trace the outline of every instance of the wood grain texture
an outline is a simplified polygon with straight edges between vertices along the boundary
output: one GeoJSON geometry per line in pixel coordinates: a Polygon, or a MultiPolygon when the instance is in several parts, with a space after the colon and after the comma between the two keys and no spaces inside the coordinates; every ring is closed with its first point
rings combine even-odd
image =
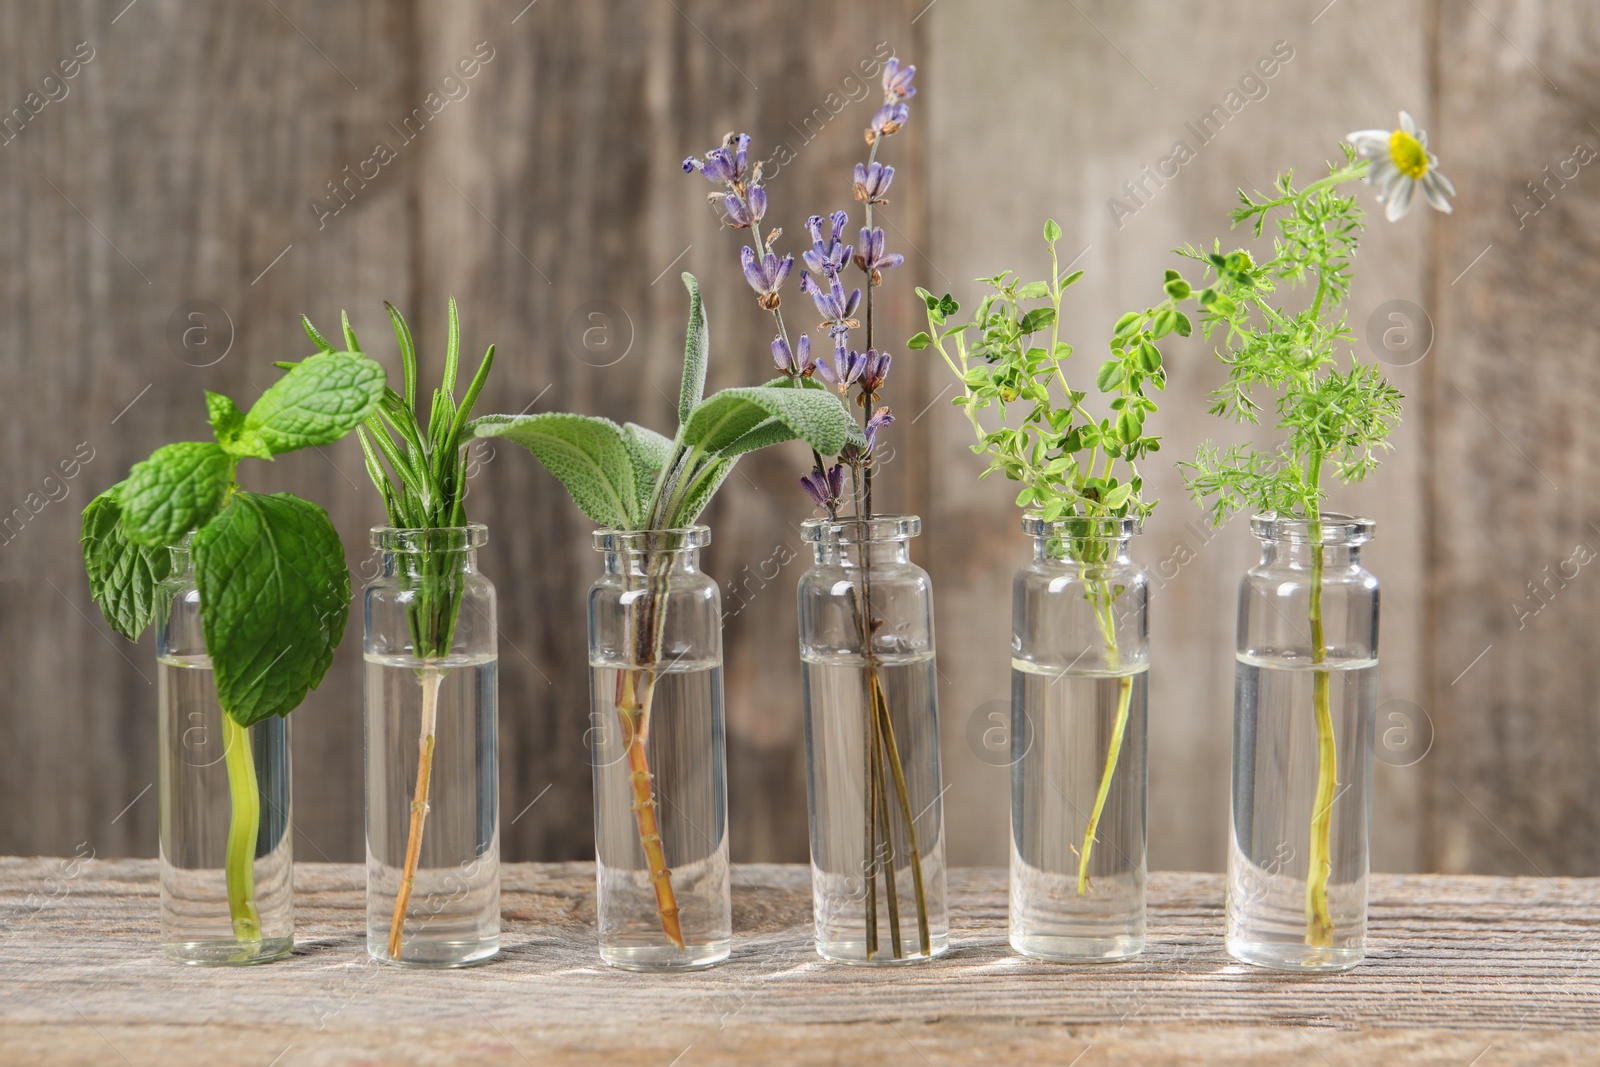
{"type": "Polygon", "coordinates": [[[1331,1063],[1465,1064],[1492,1046],[1508,1062],[1583,1063],[1600,1027],[1600,980],[1593,924],[1582,918],[1600,904],[1600,881],[1375,875],[1368,962],[1347,975],[1318,979],[1278,976],[1232,964],[1222,952],[1221,879],[1214,875],[1156,874],[1151,880],[1149,949],[1130,964],[1070,968],[1021,959],[1006,948],[1004,872],[970,869],[951,872],[952,951],[930,966],[882,972],[824,964],[811,948],[809,873],[801,866],[750,865],[734,871],[734,955],[728,964],[700,974],[662,977],[608,971],[594,955],[593,868],[586,863],[503,867],[504,951],[496,962],[463,972],[425,973],[382,967],[364,957],[362,874],[357,865],[297,865],[298,947],[289,961],[249,970],[184,969],[157,952],[155,862],[0,859],[0,917],[6,950],[0,962],[0,1033],[12,1062],[64,1064],[260,1062],[282,1055],[284,1064],[594,1062],[631,1064],[772,1062],[843,1063],[880,1055],[886,1063],[1071,1062],[1281,1064],[1319,1058],[1331,1063]]]}
{"type": "MultiPolygon", "coordinates": [[[[1425,3],[1346,0],[1311,22],[1327,2],[1264,6],[1247,0],[1181,7],[1159,2],[1084,2],[1065,8],[1048,0],[935,6],[925,95],[932,105],[932,269],[914,264],[924,286],[951,290],[970,309],[980,290],[969,280],[1011,268],[1037,279],[1048,271],[1040,229],[1048,216],[1061,223],[1060,255],[1087,272],[1063,304],[1063,338],[1076,346],[1074,377],[1081,388],[1107,354],[1107,341],[1121,312],[1151,306],[1178,244],[1247,246],[1247,233],[1229,234],[1227,215],[1241,186],[1264,188],[1286,167],[1317,174],[1349,130],[1392,122],[1399,101],[1419,110],[1426,98],[1425,3]],[[1252,98],[1204,143],[1192,128],[1253,70],[1258,74],[1252,98]],[[1144,175],[1181,140],[1196,154],[1159,187],[1144,175]],[[1292,55],[1264,79],[1255,65],[1277,45],[1292,55]],[[1006,100],[1026,100],[1026,119],[1001,118],[1006,100]],[[1129,195],[1126,182],[1144,182],[1143,195],[1129,195]]],[[[1163,437],[1163,450],[1144,464],[1148,496],[1161,504],[1132,550],[1151,575],[1150,770],[1149,843],[1152,866],[1216,870],[1226,858],[1237,582],[1260,554],[1245,517],[1213,532],[1204,513],[1188,500],[1174,462],[1192,458],[1197,443],[1247,439],[1249,431],[1208,415],[1208,392],[1223,383],[1226,370],[1199,336],[1165,345],[1169,382],[1149,429],[1163,437]]],[[[938,588],[945,751],[949,768],[951,853],[967,863],[1005,863],[1009,768],[978,758],[969,740],[971,722],[1009,704],[1010,578],[1031,549],[1018,529],[1015,486],[997,477],[977,483],[983,462],[966,450],[972,436],[963,416],[942,402],[926,415],[939,480],[931,494],[932,566],[938,588]]],[[[1412,405],[1385,466],[1363,486],[1333,490],[1332,505],[1376,518],[1379,529],[1366,563],[1384,585],[1379,703],[1422,700],[1420,406],[1412,405]]],[[[1372,360],[1365,323],[1389,299],[1421,300],[1428,219],[1390,227],[1379,216],[1367,231],[1349,313],[1362,358],[1372,360]]],[[[1416,870],[1421,862],[1419,806],[1426,766],[1378,766],[1372,859],[1377,870],[1416,870]]],[[[1421,371],[1395,367],[1396,386],[1414,397],[1421,371]]],[[[947,388],[950,373],[934,358],[929,396],[947,388]]],[[[1276,440],[1269,426],[1253,439],[1276,440]]]]}
{"type": "MultiPolygon", "coordinates": [[[[958,864],[1004,861],[1006,773],[973,754],[967,726],[1006,705],[1009,578],[1024,550],[1006,488],[979,484],[939,366],[898,348],[916,325],[906,296],[915,281],[965,295],[971,276],[1029,262],[1043,217],[1054,214],[1089,274],[1068,306],[1074,343],[1092,360],[1119,307],[1145,302],[1174,244],[1216,236],[1234,189],[1291,162],[1315,168],[1345,131],[1416,112],[1461,192],[1456,214],[1372,225],[1349,320],[1366,355],[1374,314],[1391,299],[1421,304],[1436,328],[1431,355],[1391,373],[1410,401],[1395,453],[1372,482],[1333,501],[1379,520],[1368,563],[1385,585],[1379,731],[1432,722],[1435,748],[1417,763],[1404,743],[1378,766],[1373,855],[1377,869],[1567,874],[1600,872],[1600,707],[1596,703],[1592,568],[1570,564],[1579,545],[1600,552],[1595,456],[1596,166],[1558,177],[1579,142],[1600,151],[1597,14],[1584,2],[1235,0],[1212,4],[960,0],[750,5],[708,0],[248,3],[140,0],[96,5],[0,4],[0,118],[39,109],[0,138],[0,520],[0,795],[0,852],[151,854],[155,846],[152,646],[117,639],[89,604],[75,543],[80,507],[161,442],[203,436],[202,387],[252,400],[278,357],[304,355],[297,315],[329,324],[347,307],[374,355],[397,367],[380,300],[406,309],[438,374],[447,294],[460,298],[471,356],[498,341],[501,358],[486,409],[585,410],[670,428],[684,318],[679,270],[702,276],[713,328],[713,388],[766,377],[768,330],[736,268],[738,245],[676,163],[738,127],[794,152],[770,181],[772,216],[798,249],[806,215],[850,204],[845,180],[867,111],[851,72],[883,46],[921,65],[913,122],[889,144],[899,173],[887,217],[907,264],[886,288],[882,338],[897,354],[887,505],[923,512],[926,533],[913,550],[936,584],[950,859],[958,864]],[[1179,174],[1117,227],[1107,205],[1280,39],[1296,56],[1179,174]],[[172,314],[193,299],[215,302],[232,322],[233,347],[220,362],[168,339],[172,314]],[[44,78],[82,42],[94,50],[60,98],[41,105],[44,78]],[[394,153],[372,179],[359,176],[380,142],[394,153]],[[467,79],[456,65],[482,46],[493,54],[467,79]]],[[[527,455],[480,449],[470,509],[492,529],[482,566],[501,590],[503,846],[511,858],[580,859],[591,852],[583,593],[599,566],[586,523],[527,455]]],[[[1221,371],[1199,343],[1174,349],[1161,423],[1168,445],[1148,471],[1163,503],[1137,552],[1154,574],[1150,849],[1155,865],[1218,869],[1224,861],[1235,583],[1255,552],[1242,522],[1209,539],[1166,462],[1225,432],[1197,399],[1221,371]]],[[[736,858],[796,861],[806,854],[805,795],[793,586],[808,560],[799,541],[801,449],[749,456],[707,516],[717,533],[704,562],[725,591],[731,831],[736,858]]],[[[311,860],[361,855],[359,610],[331,674],[294,717],[298,854],[311,860]]],[[[365,531],[380,515],[352,442],[246,468],[252,488],[290,489],[326,505],[346,544],[356,585],[372,572],[365,531]]]]}
{"type": "Polygon", "coordinates": [[[1600,284],[1600,128],[1599,12],[1591,4],[1563,2],[1538,7],[1492,2],[1440,13],[1439,46],[1440,136],[1470,168],[1453,218],[1437,227],[1435,285],[1441,347],[1429,363],[1429,404],[1435,415],[1429,495],[1432,627],[1429,699],[1439,733],[1430,793],[1430,863],[1442,869],[1591,874],[1600,871],[1600,812],[1592,785],[1600,769],[1600,665],[1592,650],[1600,590],[1592,564],[1599,550],[1600,342],[1594,329],[1593,293],[1600,284]],[[1591,163],[1573,161],[1584,145],[1591,163]]]}

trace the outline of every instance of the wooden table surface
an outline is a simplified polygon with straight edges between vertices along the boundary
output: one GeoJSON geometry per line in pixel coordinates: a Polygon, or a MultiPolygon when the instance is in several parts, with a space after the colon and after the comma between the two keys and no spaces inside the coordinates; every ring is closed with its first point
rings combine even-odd
{"type": "Polygon", "coordinates": [[[1131,964],[1067,967],[1023,959],[1007,949],[1004,872],[961,869],[950,874],[953,949],[930,966],[875,972],[826,964],[812,951],[808,870],[800,866],[742,865],[734,873],[735,944],[731,961],[707,972],[659,977],[614,971],[600,964],[594,946],[593,868],[587,864],[512,864],[503,868],[504,947],[496,962],[460,972],[416,972],[370,963],[364,951],[363,870],[357,865],[297,864],[297,947],[291,959],[252,969],[189,968],[169,963],[158,947],[156,863],[149,860],[0,859],[0,1063],[93,1065],[526,1064],[606,1063],[615,1067],[748,1063],[955,1064],[981,1063],[1306,1065],[1437,1064],[1459,1067],[1600,1063],[1600,880],[1374,875],[1368,962],[1349,974],[1315,978],[1275,975],[1236,965],[1222,951],[1221,876],[1162,873],[1151,875],[1149,948],[1131,964]]]}

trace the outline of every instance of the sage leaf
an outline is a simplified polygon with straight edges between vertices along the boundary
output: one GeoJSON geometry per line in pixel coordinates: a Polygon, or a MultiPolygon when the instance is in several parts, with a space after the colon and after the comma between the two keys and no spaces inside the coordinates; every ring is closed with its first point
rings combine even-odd
{"type": "Polygon", "coordinates": [[[676,510],[667,523],[671,528],[681,528],[693,525],[735,466],[736,458],[720,458],[702,466],[696,473],[676,510]]]}
{"type": "Polygon", "coordinates": [[[290,367],[281,379],[267,389],[245,417],[242,431],[255,433],[273,454],[332,443],[352,431],[376,411],[385,394],[385,375],[381,365],[355,352],[322,352],[290,367]]]}
{"type": "Polygon", "coordinates": [[[700,404],[704,395],[709,351],[709,336],[706,316],[697,280],[692,274],[685,272],[681,276],[690,296],[689,319],[679,405],[679,424],[687,423],[694,409],[700,404]]]}
{"type": "Polygon", "coordinates": [[[129,541],[121,529],[122,511],[117,497],[123,483],[119,483],[94,498],[83,511],[80,540],[91,596],[112,628],[129,640],[137,640],[153,619],[155,608],[155,588],[171,571],[171,553],[166,547],[148,548],[129,541]]]}
{"type": "Polygon", "coordinates": [[[217,516],[197,532],[192,547],[203,631],[222,707],[242,726],[291,712],[324,677],[344,631],[350,596],[350,583],[341,540],[321,507],[289,494],[260,495],[239,490],[217,516]]]}
{"type": "Polygon", "coordinates": [[[770,418],[783,422],[815,449],[825,455],[837,454],[845,444],[852,419],[836,396],[829,391],[770,387],[747,387],[724,390],[712,395],[696,407],[681,431],[684,444],[705,452],[719,452],[770,418]]]}
{"type": "Polygon", "coordinates": [[[179,442],[162,447],[145,460],[134,465],[119,494],[123,530],[129,541],[152,548],[166,548],[211,519],[222,505],[232,481],[233,461],[220,445],[210,442],[179,442]]]}
{"type": "Polygon", "coordinates": [[[609,419],[566,413],[542,413],[516,416],[484,416],[470,424],[476,437],[508,439],[528,449],[564,486],[581,511],[600,526],[620,529],[635,528],[641,512],[637,478],[622,429],[609,419]]]}
{"type": "Polygon", "coordinates": [[[638,514],[642,517],[651,505],[663,471],[671,460],[674,448],[673,440],[657,432],[631,422],[622,427],[623,442],[633,466],[639,505],[638,514]]]}

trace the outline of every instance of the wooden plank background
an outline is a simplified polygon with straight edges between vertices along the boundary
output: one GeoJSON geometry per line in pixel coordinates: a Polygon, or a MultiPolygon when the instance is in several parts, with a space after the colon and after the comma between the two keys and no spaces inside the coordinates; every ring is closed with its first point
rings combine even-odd
{"type": "MultiPolygon", "coordinates": [[[[0,107],[29,116],[0,135],[0,509],[28,515],[0,536],[0,853],[151,855],[155,842],[152,651],[112,635],[90,605],[75,546],[78,509],[161,442],[204,434],[203,387],[253,400],[277,358],[302,354],[297,314],[330,324],[347,307],[371,350],[393,363],[380,301],[405,308],[438,373],[446,294],[460,299],[469,347],[501,346],[486,410],[581,410],[669,425],[685,316],[678,270],[703,278],[713,331],[713,387],[765,377],[767,331],[737,270],[736,246],[676,164],[737,128],[793,150],[769,185],[773,217],[799,248],[806,215],[849,206],[847,179],[870,103],[832,117],[858,63],[886,47],[921,67],[912,122],[887,151],[899,172],[888,217],[907,264],[886,288],[884,336],[913,331],[912,283],[971,297],[973,276],[1038,265],[1040,223],[1053,214],[1089,274],[1070,302],[1069,334],[1089,362],[1120,308],[1147,303],[1172,245],[1219,236],[1233,191],[1290,164],[1315,170],[1343,133],[1414,111],[1462,194],[1452,218],[1425,213],[1370,229],[1350,321],[1363,346],[1393,300],[1426,310],[1433,347],[1392,376],[1410,399],[1396,454],[1369,484],[1334,500],[1380,522],[1369,560],[1385,587],[1375,867],[1566,875],[1600,872],[1600,802],[1586,786],[1600,767],[1592,569],[1573,560],[1600,552],[1593,449],[1600,384],[1593,327],[1600,178],[1566,160],[1600,149],[1600,15],[1580,2],[1241,0],[1179,9],[1155,0],[952,0],[759,6],[697,0],[478,0],[473,3],[88,1],[0,7],[0,107]],[[1119,224],[1107,206],[1281,40],[1294,56],[1195,158],[1119,224]],[[168,323],[199,300],[224,309],[202,348],[173,344],[168,323]],[[394,153],[373,179],[351,179],[381,141],[394,153]],[[76,49],[90,57],[69,81],[43,81],[76,49]],[[417,130],[401,126],[432,94],[446,103],[417,130]],[[444,81],[476,49],[476,76],[444,81]]],[[[501,591],[504,852],[511,859],[580,859],[591,852],[583,593],[598,568],[586,523],[527,456],[482,450],[471,505],[493,537],[482,563],[501,591]]],[[[939,364],[898,352],[891,502],[926,516],[919,556],[937,583],[951,862],[1004,862],[1007,779],[968,743],[968,726],[1006,701],[1009,576],[1025,550],[1004,485],[980,484],[939,364]]],[[[749,457],[708,515],[717,537],[706,561],[729,601],[728,716],[735,858],[802,861],[806,822],[792,586],[803,568],[798,451],[749,457]]],[[[1153,608],[1151,863],[1217,870],[1224,856],[1235,583],[1254,551],[1242,521],[1210,537],[1169,469],[1150,469],[1163,503],[1137,551],[1159,577],[1153,608]]],[[[310,861],[361,856],[359,612],[332,672],[294,717],[299,854],[310,861]]],[[[329,507],[360,585],[377,505],[351,442],[247,469],[249,485],[297,491],[329,507]]],[[[1203,413],[1220,368],[1198,342],[1174,352],[1160,425],[1173,460],[1225,429],[1203,413]]]]}

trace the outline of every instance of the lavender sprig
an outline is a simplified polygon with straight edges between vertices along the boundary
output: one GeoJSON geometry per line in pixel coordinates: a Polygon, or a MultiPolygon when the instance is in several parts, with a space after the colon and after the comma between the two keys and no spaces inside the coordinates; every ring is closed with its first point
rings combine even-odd
{"type": "Polygon", "coordinates": [[[885,204],[896,170],[875,158],[882,140],[903,128],[910,116],[906,101],[915,95],[915,68],[891,57],[883,68],[881,104],[863,135],[869,147],[868,159],[853,166],[852,197],[864,205],[864,219],[853,244],[845,242],[850,217],[845,210],[810,217],[805,224],[812,246],[801,253],[800,290],[810,296],[822,320],[818,328],[831,341],[832,358],[813,356],[810,335],[790,333],[781,310],[781,291],[793,271],[794,256],[780,255],[774,246],[782,231],[775,228],[764,236],[761,227],[769,206],[760,161],[749,159],[750,135],[732,132],[702,157],[689,156],[683,163],[685,173],[698,172],[719,188],[709,194],[733,229],[750,229],[752,243],[740,247],[741,269],[761,308],[772,313],[777,334],[772,343],[774,365],[796,387],[814,387],[811,380],[845,394],[857,389],[855,401],[862,411],[861,439],[831,464],[814,452],[812,471],[800,479],[802,488],[835,519],[842,499],[842,469],[847,467],[857,488],[856,513],[859,518],[871,518],[872,451],[880,430],[894,421],[889,409],[878,404],[892,360],[890,353],[877,351],[873,343],[872,290],[883,283],[884,272],[903,265],[904,255],[888,251],[885,230],[873,225],[874,207],[885,204]],[[852,262],[867,278],[865,290],[846,285],[843,274],[852,262]],[[865,327],[865,350],[850,347],[850,334],[865,327]]]}

